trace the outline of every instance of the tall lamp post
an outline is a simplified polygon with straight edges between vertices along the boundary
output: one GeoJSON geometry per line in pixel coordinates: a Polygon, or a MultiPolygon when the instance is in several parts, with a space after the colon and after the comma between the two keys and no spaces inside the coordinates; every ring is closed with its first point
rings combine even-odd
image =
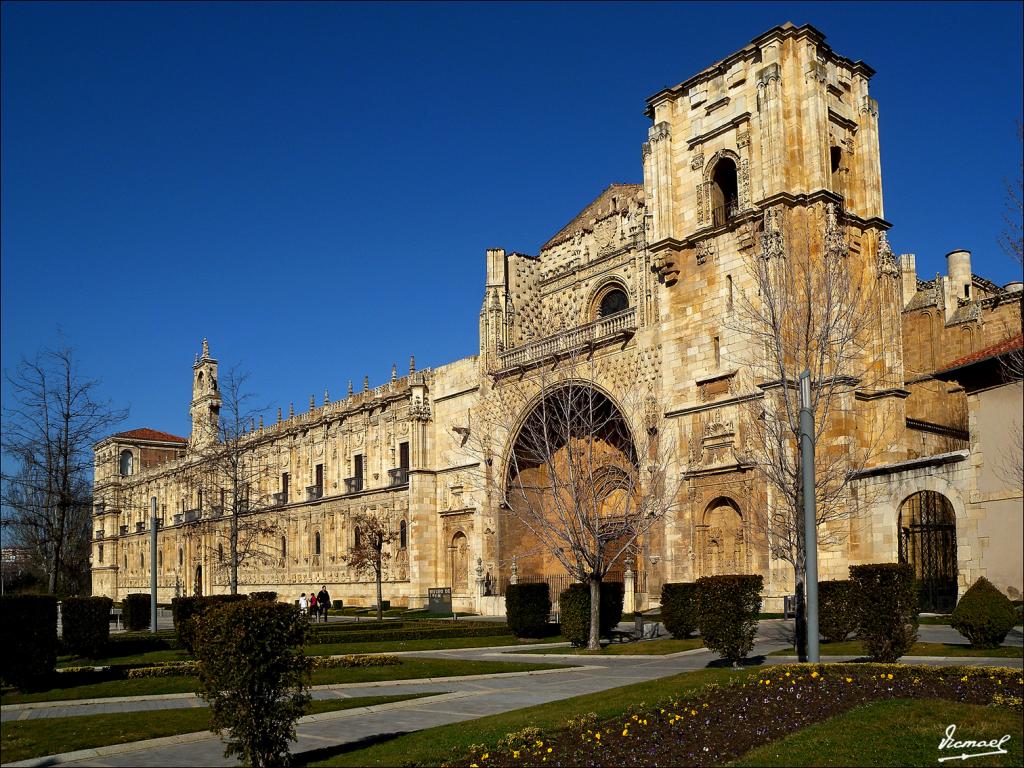
{"type": "Polygon", "coordinates": [[[800,404],[800,450],[802,476],[804,529],[807,654],[809,663],[818,663],[820,659],[819,651],[818,586],[816,516],[814,437],[814,426],[812,410],[810,372],[806,370],[799,376],[800,404]]]}
{"type": "Polygon", "coordinates": [[[157,619],[157,499],[154,495],[151,499],[150,540],[151,555],[150,560],[151,565],[150,582],[151,633],[156,633],[158,624],[157,619]]]}

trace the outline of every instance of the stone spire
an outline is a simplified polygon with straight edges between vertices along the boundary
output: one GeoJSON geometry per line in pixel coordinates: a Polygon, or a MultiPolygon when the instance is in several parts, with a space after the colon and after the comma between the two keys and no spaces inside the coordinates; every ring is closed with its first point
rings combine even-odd
{"type": "Polygon", "coordinates": [[[280,406],[277,411],[277,421],[279,424],[282,420],[282,410],[280,406]]]}
{"type": "Polygon", "coordinates": [[[353,393],[353,385],[352,380],[348,380],[347,393],[348,397],[352,397],[353,393]]]}
{"type": "Polygon", "coordinates": [[[364,376],[363,386],[363,390],[364,392],[369,391],[369,381],[368,376],[364,376]]]}
{"type": "Polygon", "coordinates": [[[397,364],[393,363],[392,369],[391,372],[391,382],[393,382],[397,381],[397,364]]]}
{"type": "Polygon", "coordinates": [[[325,387],[324,396],[324,405],[326,405],[330,403],[329,393],[328,388],[325,387]]]}
{"type": "Polygon", "coordinates": [[[294,418],[294,403],[290,403],[289,406],[289,420],[293,418],[294,418]]]}
{"type": "Polygon", "coordinates": [[[315,395],[311,394],[310,399],[310,406],[309,410],[312,412],[315,408],[315,395]]]}
{"type": "Polygon", "coordinates": [[[409,366],[409,373],[411,377],[416,371],[415,363],[415,359],[414,355],[410,355],[409,366]]]}

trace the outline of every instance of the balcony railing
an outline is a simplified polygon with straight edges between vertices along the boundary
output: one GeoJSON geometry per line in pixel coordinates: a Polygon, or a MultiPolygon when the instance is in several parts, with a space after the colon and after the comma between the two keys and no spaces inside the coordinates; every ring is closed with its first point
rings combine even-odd
{"type": "Polygon", "coordinates": [[[362,491],[363,487],[363,478],[359,475],[354,477],[346,478],[344,481],[347,494],[356,493],[362,491]]]}
{"type": "Polygon", "coordinates": [[[717,206],[712,209],[712,225],[715,227],[725,226],[730,221],[735,218],[739,211],[737,200],[732,200],[723,205],[717,206]]]}
{"type": "Polygon", "coordinates": [[[407,485],[409,481],[408,474],[409,470],[405,466],[388,470],[389,480],[389,486],[391,487],[407,485]]]}
{"type": "Polygon", "coordinates": [[[127,535],[129,530],[129,526],[127,525],[122,525],[119,527],[119,531],[120,535],[127,535]]]}
{"type": "Polygon", "coordinates": [[[288,496],[287,492],[280,492],[272,494],[275,506],[282,506],[288,503],[288,496]]]}
{"type": "Polygon", "coordinates": [[[499,354],[499,365],[502,370],[526,366],[537,361],[556,357],[603,343],[621,336],[632,335],[636,330],[636,307],[631,307],[618,313],[601,318],[586,324],[507,351],[499,354]]]}
{"type": "Polygon", "coordinates": [[[193,509],[184,511],[183,516],[183,520],[185,523],[194,522],[198,520],[202,517],[202,509],[193,509]]]}
{"type": "Polygon", "coordinates": [[[173,515],[173,525],[181,525],[183,516],[181,513],[177,513],[173,515]]]}
{"type": "Polygon", "coordinates": [[[103,529],[99,529],[95,531],[95,539],[100,540],[104,539],[104,531],[103,529]]]}
{"type": "Polygon", "coordinates": [[[312,485],[306,487],[306,493],[307,501],[312,501],[320,499],[323,494],[323,489],[322,485],[312,485]]]}
{"type": "Polygon", "coordinates": [[[135,525],[135,532],[142,532],[146,529],[144,528],[146,527],[144,522],[136,522],[135,525]]]}

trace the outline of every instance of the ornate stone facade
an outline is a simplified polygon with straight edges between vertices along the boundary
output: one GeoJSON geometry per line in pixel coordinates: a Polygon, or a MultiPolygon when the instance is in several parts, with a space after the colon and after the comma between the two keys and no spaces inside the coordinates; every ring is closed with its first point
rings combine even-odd
{"type": "MultiPolygon", "coordinates": [[[[592,384],[614,403],[640,391],[651,419],[660,418],[677,439],[672,471],[684,479],[678,509],[634,552],[641,602],[657,599],[661,583],[737,571],[764,574],[770,611],[792,590],[792,569],[773,557],[756,515],[773,502],[749,455],[753,449],[744,406],[764,399],[771,386],[746,365],[757,342],[736,328],[738,297],[754,290],[747,264],[759,263],[773,275],[788,269],[791,232],[806,232],[807,258],[841,259],[877,310],[863,338],[872,383],[854,381],[825,440],[831,450],[860,451],[871,434],[882,444],[851,491],[865,501],[859,513],[826,531],[832,544],[820,556],[822,578],[844,578],[849,564],[896,560],[900,555],[899,508],[919,490],[942,490],[955,508],[959,589],[989,567],[973,538],[986,508],[960,503],[976,490],[950,450],[969,450],[963,392],[935,375],[945,362],[1020,331],[1020,294],[974,276],[962,256],[951,258],[950,277],[918,282],[912,256],[894,257],[883,216],[877,106],[867,93],[871,67],[836,54],[814,27],[786,25],[770,30],[710,68],[648,99],[649,139],[643,148],[643,185],[612,184],[534,255],[488,250],[477,355],[431,370],[414,370],[381,386],[317,405],[267,426],[254,424],[243,440],[249,467],[256,467],[249,499],[253,518],[268,521],[240,575],[240,590],[275,589],[285,599],[326,582],[335,597],[366,605],[374,600],[374,585],[350,571],[342,558],[355,535],[351,518],[360,512],[384,515],[405,532],[396,544],[383,595],[397,605],[423,606],[429,587],[452,586],[456,608],[481,608],[485,588],[499,594],[506,579],[557,576],[550,558],[536,558],[520,533],[511,533],[497,499],[473,479],[490,471],[492,455],[471,453],[480,413],[512,383],[540,365],[558,366],[567,354],[584,354],[592,363],[592,384]]],[[[228,590],[222,552],[227,521],[221,496],[192,479],[212,443],[218,410],[217,365],[205,343],[193,369],[192,434],[188,440],[150,431],[118,434],[96,445],[96,537],[93,556],[93,593],[115,597],[149,588],[149,503],[157,499],[159,596],[228,590]]],[[[1000,549],[999,587],[1020,593],[1021,567],[1000,549]]]]}

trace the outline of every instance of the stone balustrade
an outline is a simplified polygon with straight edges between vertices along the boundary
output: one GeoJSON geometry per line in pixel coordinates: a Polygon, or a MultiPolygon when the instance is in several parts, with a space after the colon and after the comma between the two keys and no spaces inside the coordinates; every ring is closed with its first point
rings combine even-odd
{"type": "Polygon", "coordinates": [[[600,318],[584,325],[563,331],[533,342],[513,348],[499,354],[499,370],[504,371],[528,366],[538,361],[560,356],[608,342],[617,338],[631,335],[637,330],[636,307],[631,307],[616,314],[600,318]]]}

